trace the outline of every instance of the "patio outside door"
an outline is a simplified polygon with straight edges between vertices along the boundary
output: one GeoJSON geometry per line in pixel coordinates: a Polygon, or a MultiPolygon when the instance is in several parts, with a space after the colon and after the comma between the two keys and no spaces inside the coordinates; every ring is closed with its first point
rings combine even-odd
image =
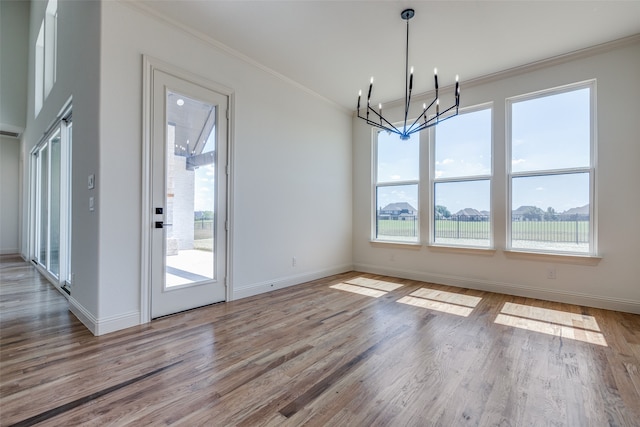
{"type": "Polygon", "coordinates": [[[206,88],[155,69],[153,75],[152,128],[152,183],[151,280],[151,317],[154,318],[226,300],[226,203],[227,127],[228,97],[206,88]]]}

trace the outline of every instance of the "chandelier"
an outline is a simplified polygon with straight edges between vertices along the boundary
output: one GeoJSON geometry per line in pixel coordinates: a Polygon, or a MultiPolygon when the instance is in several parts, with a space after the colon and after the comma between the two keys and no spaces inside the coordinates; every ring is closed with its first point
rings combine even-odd
{"type": "Polygon", "coordinates": [[[371,77],[367,98],[366,115],[362,116],[360,110],[362,91],[359,92],[358,98],[357,109],[358,117],[364,120],[370,125],[398,135],[402,141],[409,139],[410,135],[436,125],[440,122],[455,116],[458,114],[459,103],[460,99],[460,89],[457,75],[454,94],[455,100],[453,105],[440,111],[440,106],[437,69],[434,69],[435,91],[435,96],[433,100],[429,105],[423,104],[421,113],[412,123],[408,125],[408,117],[413,84],[413,66],[409,72],[408,61],[409,33],[409,20],[413,17],[415,13],[413,9],[407,9],[401,12],[401,16],[406,22],[406,44],[405,67],[405,102],[404,123],[402,127],[394,125],[382,115],[382,105],[378,103],[378,111],[371,107],[371,97],[373,86],[373,77],[371,77]],[[435,104],[435,115],[431,113],[428,117],[428,112],[435,104]],[[369,118],[373,116],[373,120],[369,118]]]}

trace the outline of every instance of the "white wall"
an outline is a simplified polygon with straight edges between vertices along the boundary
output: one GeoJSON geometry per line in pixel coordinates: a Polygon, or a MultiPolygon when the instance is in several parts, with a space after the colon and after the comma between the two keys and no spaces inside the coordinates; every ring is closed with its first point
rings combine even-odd
{"type": "Polygon", "coordinates": [[[0,7],[0,129],[10,128],[23,130],[26,124],[27,89],[28,47],[30,1],[1,1],[0,7]]]}
{"type": "MultiPolygon", "coordinates": [[[[235,298],[258,293],[284,286],[351,268],[351,117],[343,111],[275,76],[220,50],[208,43],[147,15],[130,6],[114,2],[103,2],[100,83],[100,162],[98,183],[100,200],[97,205],[99,216],[99,267],[98,271],[99,307],[94,314],[97,320],[115,325],[121,320],[126,324],[140,308],[142,152],[142,55],[147,54],[235,90],[232,173],[233,199],[231,222],[232,249],[231,280],[235,298]],[[297,256],[297,266],[292,268],[292,256],[297,256]]],[[[78,125],[74,112],[74,126],[78,125]]]]}
{"type": "Polygon", "coordinates": [[[18,231],[19,223],[18,209],[19,203],[19,187],[20,141],[17,139],[0,136],[0,244],[0,254],[18,254],[19,233],[18,231]]]}
{"type": "MultiPolygon", "coordinates": [[[[13,2],[1,1],[0,6],[0,130],[21,133],[26,125],[28,48],[30,9],[30,2],[25,1],[13,2]]],[[[20,150],[21,144],[20,140],[0,136],[0,207],[0,254],[14,254],[19,252],[20,232],[20,189],[21,185],[20,170],[21,165],[20,150]]]]}
{"type": "MultiPolygon", "coordinates": [[[[87,174],[99,172],[99,92],[100,70],[99,64],[100,30],[100,4],[96,2],[58,2],[58,40],[57,79],[38,116],[34,117],[34,45],[47,3],[43,1],[34,1],[30,10],[28,94],[27,113],[27,124],[23,139],[21,157],[25,166],[22,171],[23,185],[20,216],[24,218],[21,229],[21,253],[25,258],[29,258],[28,235],[28,214],[29,152],[41,139],[44,133],[57,116],[69,98],[73,96],[73,125],[72,228],[72,270],[74,275],[72,302],[83,309],[90,318],[97,315],[99,294],[98,283],[99,260],[98,229],[98,212],[88,212],[87,174]]],[[[99,188],[92,192],[98,194],[99,188]]]]}
{"type": "Polygon", "coordinates": [[[494,113],[494,173],[492,211],[495,218],[495,253],[481,254],[477,252],[444,250],[423,246],[411,249],[397,245],[370,243],[371,217],[371,130],[360,120],[354,117],[354,264],[358,270],[379,273],[471,288],[495,291],[640,313],[640,243],[640,221],[635,220],[640,209],[640,192],[636,190],[640,180],[640,147],[638,136],[640,132],[640,44],[637,37],[635,43],[540,68],[533,69],[498,80],[468,87],[463,85],[462,105],[467,106],[493,101],[494,113]],[[507,209],[506,203],[507,185],[505,174],[505,98],[593,78],[597,78],[597,139],[596,204],[598,235],[598,253],[602,260],[581,260],[544,256],[520,256],[505,252],[507,209]],[[557,279],[547,279],[546,269],[551,266],[556,266],[557,279]]]}

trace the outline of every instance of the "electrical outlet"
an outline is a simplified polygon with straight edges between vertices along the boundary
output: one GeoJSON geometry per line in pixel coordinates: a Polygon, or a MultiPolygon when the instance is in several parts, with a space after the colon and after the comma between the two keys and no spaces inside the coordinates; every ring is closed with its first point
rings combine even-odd
{"type": "Polygon", "coordinates": [[[552,266],[547,268],[547,279],[556,279],[556,270],[555,266],[552,266]]]}
{"type": "Polygon", "coordinates": [[[292,267],[296,267],[297,265],[297,259],[294,255],[294,257],[292,257],[292,267]]]}

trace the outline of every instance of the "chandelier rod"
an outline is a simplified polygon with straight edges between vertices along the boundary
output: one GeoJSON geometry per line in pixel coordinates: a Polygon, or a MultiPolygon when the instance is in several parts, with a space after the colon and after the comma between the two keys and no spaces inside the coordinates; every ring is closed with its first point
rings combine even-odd
{"type": "Polygon", "coordinates": [[[412,86],[413,75],[411,72],[411,79],[409,76],[408,60],[409,52],[409,20],[413,17],[414,13],[412,9],[408,9],[402,13],[402,17],[406,20],[406,39],[405,62],[405,107],[404,128],[405,132],[408,116],[410,97],[411,86],[412,86]],[[412,83],[408,83],[409,78],[412,83]]]}

